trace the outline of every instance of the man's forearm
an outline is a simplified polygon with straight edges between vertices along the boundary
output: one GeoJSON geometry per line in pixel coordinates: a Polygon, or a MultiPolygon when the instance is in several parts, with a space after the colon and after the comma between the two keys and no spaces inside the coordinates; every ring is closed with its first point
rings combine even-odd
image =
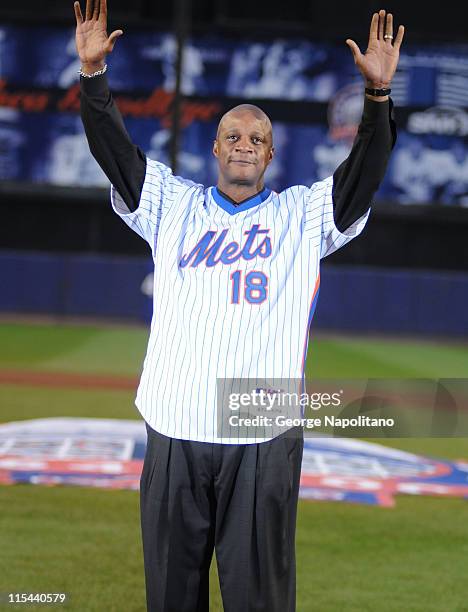
{"type": "Polygon", "coordinates": [[[139,148],[133,144],[125,128],[122,118],[109,89],[106,75],[89,78],[81,78],[81,115],[91,152],[110,181],[121,196],[130,210],[136,210],[139,204],[146,171],[146,157],[139,148]]]}
{"type": "Polygon", "coordinates": [[[338,167],[333,176],[333,193],[334,215],[335,224],[340,231],[344,231],[365,214],[374,195],[384,177],[390,154],[396,140],[396,127],[392,117],[392,111],[393,105],[391,100],[384,102],[370,100],[366,96],[362,120],[350,154],[346,160],[338,167]]]}

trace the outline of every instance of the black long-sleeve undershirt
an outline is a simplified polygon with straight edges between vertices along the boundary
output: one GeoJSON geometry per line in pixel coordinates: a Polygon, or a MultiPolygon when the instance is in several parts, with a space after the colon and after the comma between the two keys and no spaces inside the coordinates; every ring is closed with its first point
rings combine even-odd
{"type": "Polygon", "coordinates": [[[146,156],[139,147],[133,144],[125,127],[122,117],[110,91],[106,75],[89,78],[81,78],[81,115],[89,146],[92,154],[112,184],[116,189],[130,210],[134,212],[138,207],[146,172],[146,156]]]}
{"type": "Polygon", "coordinates": [[[393,119],[393,104],[390,98],[388,102],[378,102],[371,100],[366,97],[361,121],[350,154],[335,171],[333,175],[333,196],[334,218],[335,224],[340,231],[345,231],[366,212],[373,197],[384,177],[390,155],[396,141],[396,125],[393,119]]]}
{"type": "MultiPolygon", "coordinates": [[[[349,156],[336,170],[333,175],[333,199],[335,224],[340,231],[344,231],[365,213],[384,176],[390,154],[396,140],[396,128],[392,116],[392,102],[376,102],[366,98],[361,122],[349,156]]],[[[130,210],[135,211],[138,207],[142,188],[146,172],[146,157],[139,147],[133,144],[126,130],[120,113],[109,89],[106,74],[91,78],[81,78],[81,115],[91,152],[130,210]]]]}

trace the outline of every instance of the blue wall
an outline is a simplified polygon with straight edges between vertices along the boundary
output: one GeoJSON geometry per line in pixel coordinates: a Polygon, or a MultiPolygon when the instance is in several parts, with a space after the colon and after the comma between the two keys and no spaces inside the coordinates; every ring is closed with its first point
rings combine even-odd
{"type": "Polygon", "coordinates": [[[348,267],[344,266],[332,267],[323,266],[321,276],[321,291],[314,324],[319,328],[326,328],[348,331],[390,332],[419,334],[443,334],[468,337],[468,273],[436,272],[413,270],[391,270],[379,268],[348,267]]]}
{"type": "Polygon", "coordinates": [[[143,258],[76,255],[66,255],[10,252],[0,254],[0,312],[45,314],[56,315],[110,317],[140,319],[146,318],[151,305],[149,300],[141,293],[141,283],[151,269],[151,259],[143,258]]]}
{"type": "MultiPolygon", "coordinates": [[[[346,331],[448,335],[468,337],[468,274],[397,270],[324,265],[322,269],[320,295],[313,328],[346,331]]],[[[141,292],[142,282],[151,270],[151,259],[138,257],[67,255],[51,255],[39,253],[3,252],[0,256],[0,312],[80,316],[112,317],[148,321],[151,310],[151,300],[141,292]]]]}

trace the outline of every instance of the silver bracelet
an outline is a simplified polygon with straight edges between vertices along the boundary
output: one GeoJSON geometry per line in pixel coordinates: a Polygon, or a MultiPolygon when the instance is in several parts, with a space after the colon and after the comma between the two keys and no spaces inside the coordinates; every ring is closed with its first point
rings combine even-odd
{"type": "Polygon", "coordinates": [[[78,74],[82,77],[87,78],[91,78],[99,76],[103,74],[107,71],[107,64],[105,64],[103,68],[91,74],[87,74],[83,72],[82,68],[82,66],[78,72],[78,74]]]}

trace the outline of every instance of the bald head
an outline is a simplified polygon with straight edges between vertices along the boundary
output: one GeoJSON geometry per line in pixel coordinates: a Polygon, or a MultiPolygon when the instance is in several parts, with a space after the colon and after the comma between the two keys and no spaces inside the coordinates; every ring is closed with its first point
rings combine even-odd
{"type": "Polygon", "coordinates": [[[218,182],[218,188],[231,197],[243,199],[262,190],[264,183],[264,174],[274,155],[274,148],[272,142],[272,128],[270,119],[262,109],[250,104],[242,104],[228,111],[221,119],[219,123],[216,139],[213,144],[213,154],[217,158],[219,171],[218,182]]]}
{"type": "Polygon", "coordinates": [[[260,121],[264,124],[265,134],[268,138],[271,147],[273,143],[272,132],[272,127],[271,122],[267,114],[261,109],[258,106],[250,104],[243,104],[236,106],[225,113],[222,117],[218,125],[217,134],[216,138],[218,139],[221,130],[226,123],[227,120],[232,117],[240,118],[244,115],[251,115],[260,121]]]}

